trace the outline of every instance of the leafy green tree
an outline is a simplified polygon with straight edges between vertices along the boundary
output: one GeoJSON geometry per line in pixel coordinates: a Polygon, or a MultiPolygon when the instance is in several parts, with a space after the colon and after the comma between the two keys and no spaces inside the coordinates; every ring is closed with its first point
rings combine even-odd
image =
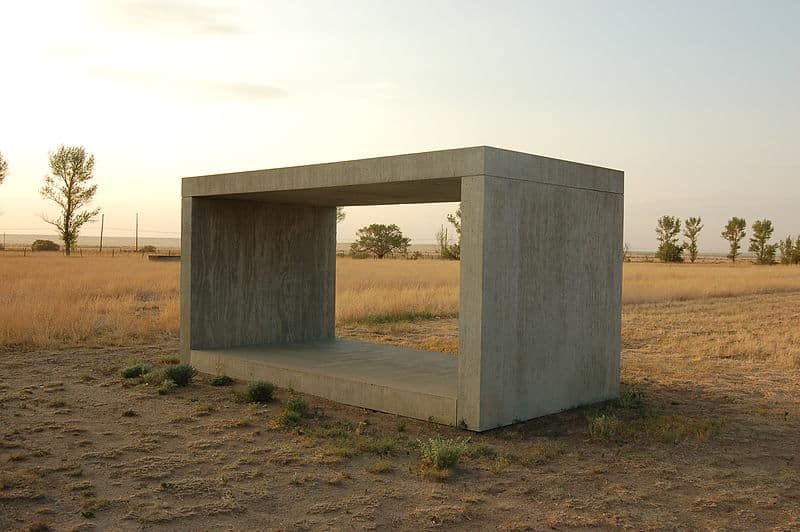
{"type": "Polygon", "coordinates": [[[88,210],[80,210],[92,201],[98,186],[90,183],[94,176],[95,157],[88,153],[83,146],[62,146],[49,154],[50,175],[45,176],[44,184],[40,190],[40,194],[58,205],[60,212],[56,218],[42,216],[43,220],[56,228],[64,244],[65,254],[70,255],[83,225],[90,221],[100,212],[99,208],[88,210]]]}
{"type": "Polygon", "coordinates": [[[745,236],[746,221],[742,218],[732,217],[727,223],[721,235],[725,239],[729,242],[730,249],[727,257],[734,263],[740,253],[741,241],[745,236]]]}
{"type": "Polygon", "coordinates": [[[755,221],[752,226],[753,233],[750,239],[749,251],[756,253],[756,260],[758,264],[774,264],[777,247],[775,244],[770,244],[769,241],[772,237],[774,230],[771,220],[766,219],[755,221]]]}
{"type": "Polygon", "coordinates": [[[387,225],[381,224],[372,224],[357,230],[357,240],[351,245],[351,253],[356,254],[370,254],[380,259],[391,253],[398,251],[405,253],[411,241],[410,238],[404,237],[398,226],[394,224],[387,225]]]}
{"type": "Polygon", "coordinates": [[[338,206],[337,208],[336,206],[336,220],[337,224],[341,222],[345,219],[346,216],[346,212],[345,212],[343,207],[338,206]]]}
{"type": "Polygon", "coordinates": [[[678,236],[681,230],[681,220],[676,217],[665,215],[658,219],[656,231],[659,244],[656,257],[665,262],[683,262],[683,258],[682,254],[685,246],[677,244],[678,236]]]}
{"type": "Polygon", "coordinates": [[[787,239],[779,241],[779,248],[781,255],[781,264],[800,264],[800,238],[799,236],[796,244],[790,235],[785,238],[787,239]]]}
{"type": "Polygon", "coordinates": [[[2,184],[8,172],[8,164],[3,155],[1,151],[0,154],[0,184],[2,184]]]}
{"type": "Polygon", "coordinates": [[[693,263],[696,261],[698,254],[698,245],[697,241],[699,232],[703,229],[702,221],[700,217],[691,217],[685,221],[684,231],[683,233],[686,238],[688,238],[688,242],[684,242],[684,247],[688,250],[690,262],[693,263]]]}

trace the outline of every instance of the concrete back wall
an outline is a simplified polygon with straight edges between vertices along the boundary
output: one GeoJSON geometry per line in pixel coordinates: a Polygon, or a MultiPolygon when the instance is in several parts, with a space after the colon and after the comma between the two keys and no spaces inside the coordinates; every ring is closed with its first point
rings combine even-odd
{"type": "Polygon", "coordinates": [[[284,343],[333,338],[335,314],[335,209],[330,207],[288,206],[257,202],[220,199],[192,198],[189,205],[191,222],[190,254],[183,273],[191,279],[191,288],[181,295],[187,307],[188,330],[192,350],[261,344],[284,343]]]}

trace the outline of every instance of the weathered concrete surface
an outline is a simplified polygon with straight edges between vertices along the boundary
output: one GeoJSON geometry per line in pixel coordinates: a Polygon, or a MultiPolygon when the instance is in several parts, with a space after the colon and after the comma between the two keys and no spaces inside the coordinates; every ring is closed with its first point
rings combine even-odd
{"type": "Polygon", "coordinates": [[[484,146],[474,147],[293,167],[184,178],[182,187],[184,197],[225,196],[279,203],[322,205],[366,205],[460,201],[461,180],[473,176],[491,176],[622,193],[621,171],[484,146]]]}
{"type": "Polygon", "coordinates": [[[463,219],[476,220],[462,236],[461,358],[459,392],[459,416],[471,428],[483,430],[615,397],[619,386],[622,222],[623,210],[622,194],[489,176],[464,182],[463,219]]]}
{"type": "Polygon", "coordinates": [[[324,397],[347,404],[410,417],[429,419],[451,425],[456,423],[457,369],[457,357],[447,354],[340,339],[284,345],[268,345],[191,351],[191,363],[201,371],[213,374],[225,374],[239,379],[250,380],[267,379],[279,386],[324,397]]]}
{"type": "Polygon", "coordinates": [[[184,359],[190,349],[216,348],[269,343],[289,343],[334,337],[335,298],[335,209],[331,207],[293,207],[256,202],[209,198],[186,198],[184,202],[182,266],[182,335],[187,342],[182,346],[184,359]]]}
{"type": "MultiPolygon", "coordinates": [[[[303,390],[342,402],[427,419],[462,421],[472,430],[484,430],[616,396],[619,383],[623,192],[623,172],[489,147],[472,148],[183,179],[181,351],[184,358],[200,364],[234,361],[231,346],[258,346],[294,343],[333,338],[335,267],[335,206],[462,200],[463,217],[460,328],[460,356],[450,369],[456,382],[455,405],[408,395],[403,378],[383,381],[379,370],[367,372],[363,386],[343,385],[341,376],[301,371],[303,390]]],[[[235,356],[234,370],[248,378],[250,366],[259,366],[258,375],[287,383],[297,371],[250,358],[243,362],[241,352],[235,356]]],[[[321,364],[320,357],[339,351],[307,346],[321,364]]]]}

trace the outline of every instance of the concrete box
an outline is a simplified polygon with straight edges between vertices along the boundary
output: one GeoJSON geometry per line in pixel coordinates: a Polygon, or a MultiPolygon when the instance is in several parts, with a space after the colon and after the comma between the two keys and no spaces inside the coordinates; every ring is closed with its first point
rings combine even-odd
{"type": "Polygon", "coordinates": [[[378,158],[183,179],[181,290],[181,351],[183,359],[202,371],[246,379],[268,379],[278,385],[365,408],[484,430],[618,396],[619,383],[623,202],[623,172],[484,146],[378,158]],[[335,339],[335,206],[462,201],[461,307],[459,356],[335,339]]]}

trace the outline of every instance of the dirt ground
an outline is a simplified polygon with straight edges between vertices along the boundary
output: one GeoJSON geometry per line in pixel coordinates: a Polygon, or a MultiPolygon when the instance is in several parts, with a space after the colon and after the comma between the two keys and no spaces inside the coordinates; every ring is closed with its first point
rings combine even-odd
{"type": "MultiPolygon", "coordinates": [[[[119,377],[120,368],[143,362],[159,369],[175,363],[177,342],[142,347],[53,351],[0,351],[0,529],[260,529],[411,529],[440,527],[474,529],[800,529],[800,292],[662,304],[629,305],[624,308],[623,396],[620,401],[566,412],[479,435],[306,397],[314,412],[293,429],[275,425],[288,391],[282,389],[268,405],[243,404],[234,395],[245,386],[211,387],[201,375],[191,385],[160,396],[152,383],[119,377]],[[420,467],[418,443],[434,436],[471,439],[457,469],[447,479],[431,475],[420,467]]],[[[342,336],[449,351],[457,350],[457,321],[445,319],[410,323],[349,326],[338,331],[342,336]]]]}

